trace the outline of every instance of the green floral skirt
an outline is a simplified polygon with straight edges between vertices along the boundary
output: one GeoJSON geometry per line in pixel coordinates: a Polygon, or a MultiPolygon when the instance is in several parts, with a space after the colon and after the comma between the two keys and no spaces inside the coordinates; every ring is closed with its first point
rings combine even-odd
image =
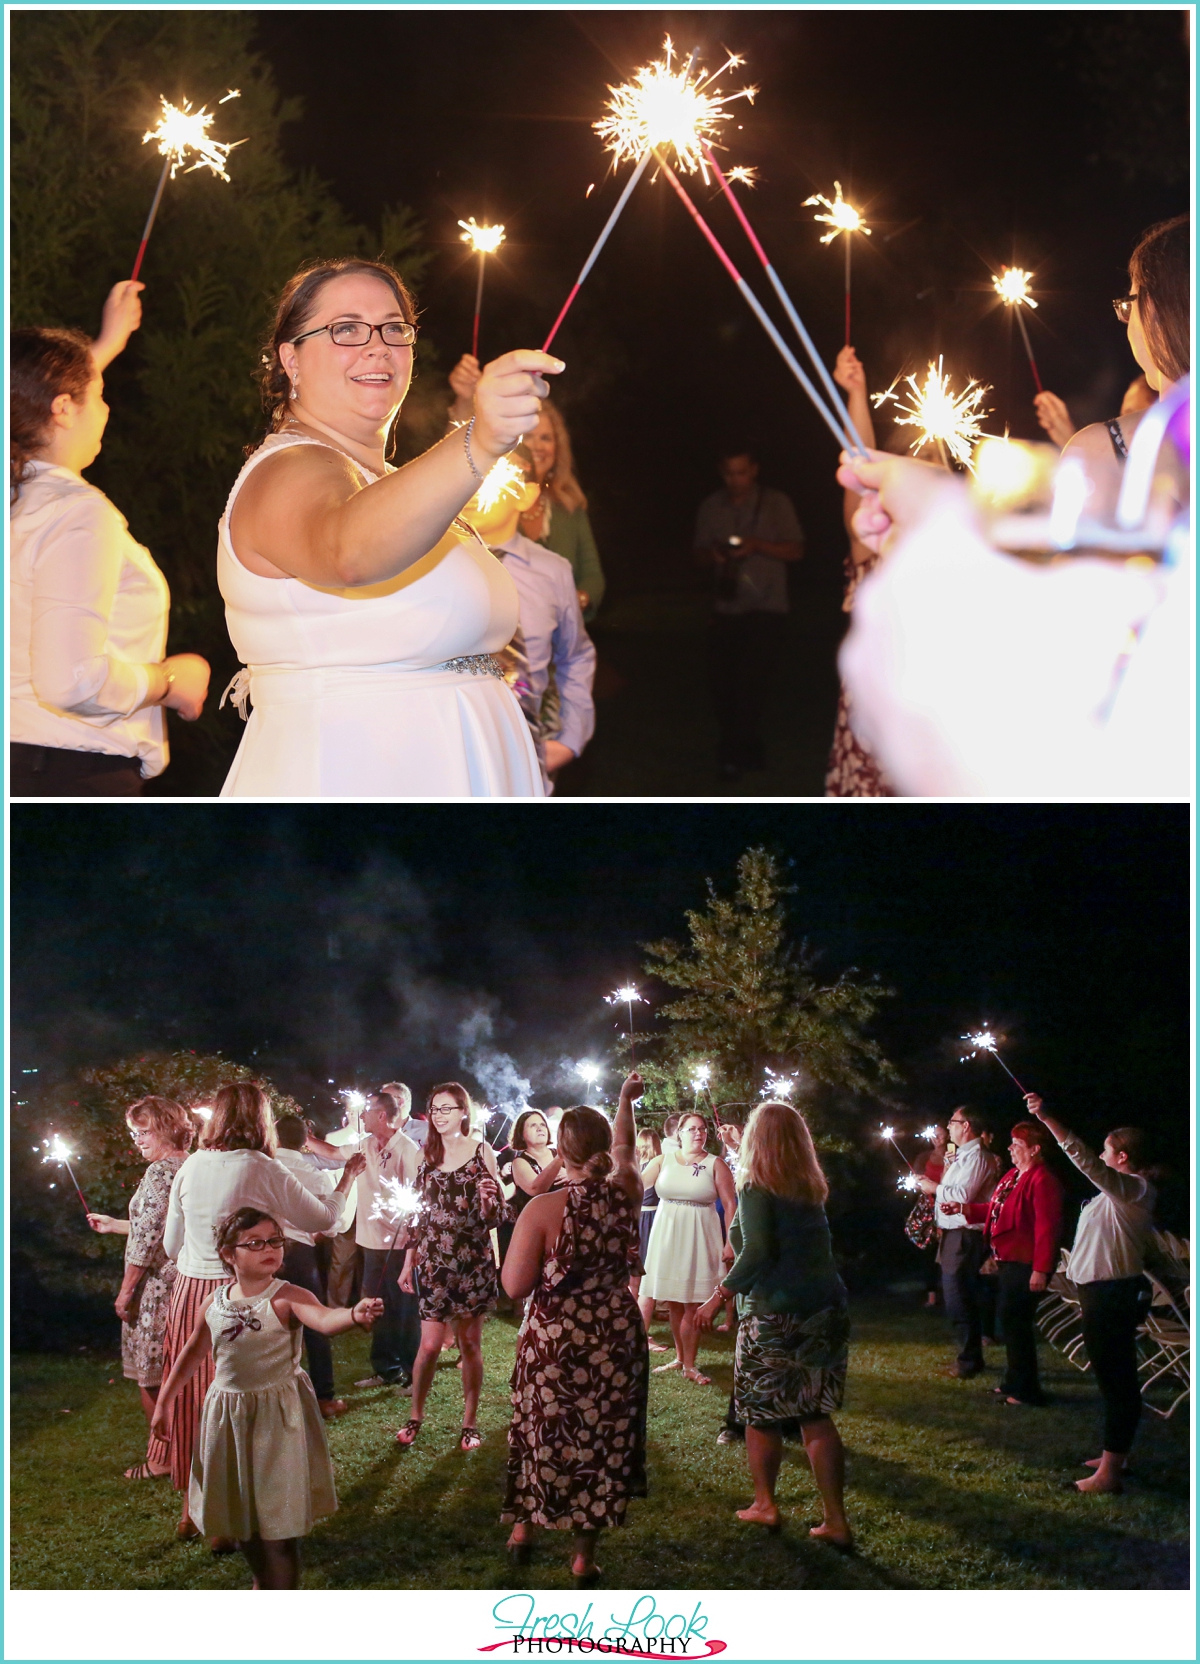
{"type": "Polygon", "coordinates": [[[796,1436],[804,1422],[826,1417],[842,1407],[848,1360],[849,1320],[845,1304],[824,1308],[808,1317],[785,1314],[745,1315],[739,1324],[734,1365],[734,1406],[737,1419],[754,1429],[796,1436]]]}

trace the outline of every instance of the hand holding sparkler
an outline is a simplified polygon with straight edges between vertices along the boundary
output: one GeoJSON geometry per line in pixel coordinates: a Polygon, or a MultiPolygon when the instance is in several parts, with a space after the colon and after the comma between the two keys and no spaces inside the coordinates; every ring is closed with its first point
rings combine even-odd
{"type": "Polygon", "coordinates": [[[474,393],[474,424],[470,433],[470,452],[479,471],[485,473],[536,425],[540,411],[540,401],[549,395],[549,387],[543,377],[560,374],[566,367],[564,362],[543,351],[517,349],[504,354],[483,369],[474,393]]]}
{"type": "Polygon", "coordinates": [[[946,494],[960,489],[941,468],[915,459],[871,450],[864,459],[843,454],[837,476],[839,484],[863,498],[852,519],[853,535],[876,553],[886,553],[899,538],[919,525],[936,507],[946,494]]]}
{"type": "Polygon", "coordinates": [[[103,371],[124,349],[132,333],[139,328],[142,320],[141,292],[146,285],[134,280],[122,280],[112,287],[103,308],[100,332],[91,345],[91,356],[98,370],[103,371]]]}
{"type": "Polygon", "coordinates": [[[362,1298],[351,1310],[352,1320],[355,1326],[368,1330],[384,1315],[384,1301],[380,1298],[362,1298]]]}

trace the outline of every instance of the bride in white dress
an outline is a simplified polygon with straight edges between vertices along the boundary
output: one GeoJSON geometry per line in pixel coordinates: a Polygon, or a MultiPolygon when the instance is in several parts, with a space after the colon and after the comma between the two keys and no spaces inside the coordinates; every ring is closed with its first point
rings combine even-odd
{"type": "Polygon", "coordinates": [[[521,708],[490,657],[512,639],[517,621],[517,592],[503,567],[456,517],[492,466],[536,423],[547,375],[561,372],[562,362],[538,351],[512,351],[485,368],[476,392],[473,420],[400,470],[389,470],[383,453],[412,376],[414,304],[397,273],[380,263],[329,261],[291,280],[281,300],[262,375],[273,429],[238,474],[219,528],[218,573],[232,643],[245,666],[227,692],[252,711],[222,797],[532,797],[544,795],[536,754],[521,708]]]}

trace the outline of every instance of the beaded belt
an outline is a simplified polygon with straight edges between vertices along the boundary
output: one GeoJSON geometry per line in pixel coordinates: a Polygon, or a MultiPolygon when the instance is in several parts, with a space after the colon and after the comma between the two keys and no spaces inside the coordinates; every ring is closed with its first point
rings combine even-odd
{"type": "Polygon", "coordinates": [[[659,1197],[660,1202],[667,1202],[677,1205],[683,1205],[698,1208],[715,1207],[714,1201],[703,1201],[690,1199],[669,1197],[659,1197]]]}
{"type": "Polygon", "coordinates": [[[444,671],[450,671],[477,676],[485,675],[504,680],[504,674],[495,656],[489,653],[484,653],[451,658],[434,668],[444,671]]]}
{"type": "Polygon", "coordinates": [[[367,666],[267,668],[252,672],[249,667],[241,667],[224,691],[219,709],[229,700],[236,706],[243,721],[247,720],[252,694],[252,680],[257,677],[264,700],[268,691],[267,680],[284,687],[302,685],[327,676],[368,678],[396,673],[418,685],[421,677],[445,672],[475,676],[488,676],[504,681],[504,673],[495,655],[485,653],[456,657],[433,666],[412,669],[378,665],[367,666]]]}

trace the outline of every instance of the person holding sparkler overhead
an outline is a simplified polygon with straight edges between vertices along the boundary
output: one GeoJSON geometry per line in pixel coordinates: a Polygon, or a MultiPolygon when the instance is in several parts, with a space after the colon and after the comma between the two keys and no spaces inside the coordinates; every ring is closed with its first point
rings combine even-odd
{"type": "Polygon", "coordinates": [[[398,471],[385,461],[390,432],[410,384],[416,332],[414,303],[398,273],[377,261],[327,260],[299,272],[282,291],[260,377],[271,428],[236,480],[219,527],[218,575],[233,644],[246,666],[227,690],[241,710],[255,706],[222,796],[541,797],[536,753],[520,708],[492,656],[512,639],[518,615],[512,579],[457,516],[491,469],[535,422],[547,382],[564,364],[544,352],[510,352],[483,370],[470,422],[398,471]]]}
{"type": "Polygon", "coordinates": [[[151,552],[135,541],[118,509],[82,476],[100,453],[109,411],[103,397],[103,370],[122,350],[141,320],[140,282],[115,285],[105,303],[101,335],[93,342],[78,330],[26,328],[14,331],[10,340],[10,789],[13,797],[141,796],[143,781],[163,773],[169,758],[164,707],[191,721],[200,717],[208,688],[209,664],[194,653],[165,656],[170,593],[151,552]]]}
{"type": "Polygon", "coordinates": [[[645,1454],[648,1363],[646,1335],[627,1281],[637,1250],[642,1183],[638,1171],[634,1104],[642,1091],[642,1078],[634,1071],[624,1081],[613,1127],[595,1108],[577,1107],[564,1113],[557,1133],[567,1184],[563,1191],[530,1199],[515,1229],[503,1273],[504,1290],[516,1299],[531,1296],[513,1373],[507,1488],[500,1522],[512,1527],[507,1549],[514,1566],[530,1561],[538,1528],[573,1532],[572,1578],[576,1587],[595,1587],[601,1573],[594,1556],[600,1529],[624,1525],[628,1499],[646,1495],[645,1454]]]}
{"type": "Polygon", "coordinates": [[[399,1285],[408,1295],[418,1291],[421,1326],[420,1346],[413,1369],[411,1418],[395,1434],[399,1444],[410,1446],[420,1434],[426,1398],[432,1384],[447,1325],[453,1328],[461,1356],[464,1411],[458,1449],[468,1453],[483,1443],[476,1422],[483,1372],[480,1332],[484,1317],[496,1304],[498,1285],[490,1232],[509,1217],[501,1192],[495,1153],[484,1138],[471,1135],[471,1099],[461,1083],[449,1082],[433,1087],[427,1101],[430,1126],[417,1179],[424,1203],[411,1228],[399,1285]]]}
{"type": "Polygon", "coordinates": [[[945,1311],[955,1331],[959,1347],[957,1359],[943,1373],[966,1380],[984,1369],[980,1302],[975,1282],[986,1255],[983,1220],[972,1220],[963,1212],[963,1205],[986,1201],[995,1186],[1001,1164],[981,1141],[982,1118],[968,1106],[959,1106],[951,1116],[947,1130],[957,1149],[954,1158],[946,1165],[940,1182],[921,1176],[917,1181],[924,1194],[936,1197],[935,1224],[943,1232],[940,1253],[945,1311]]]}
{"type": "Polygon", "coordinates": [[[1024,1095],[1030,1113],[1039,1120],[1078,1170],[1094,1185],[1098,1193],[1081,1211],[1066,1273],[1079,1292],[1085,1348],[1104,1404],[1103,1454],[1086,1462],[1096,1470],[1092,1476],[1074,1483],[1077,1491],[1116,1494],[1123,1490],[1123,1474],[1141,1416],[1142,1400],[1138,1375],[1137,1330],[1149,1302],[1150,1290],[1144,1276],[1147,1239],[1152,1228],[1156,1194],[1143,1155],[1143,1134],[1139,1128],[1121,1127],[1108,1134],[1099,1157],[1048,1112],[1036,1093],[1024,1095]]]}

